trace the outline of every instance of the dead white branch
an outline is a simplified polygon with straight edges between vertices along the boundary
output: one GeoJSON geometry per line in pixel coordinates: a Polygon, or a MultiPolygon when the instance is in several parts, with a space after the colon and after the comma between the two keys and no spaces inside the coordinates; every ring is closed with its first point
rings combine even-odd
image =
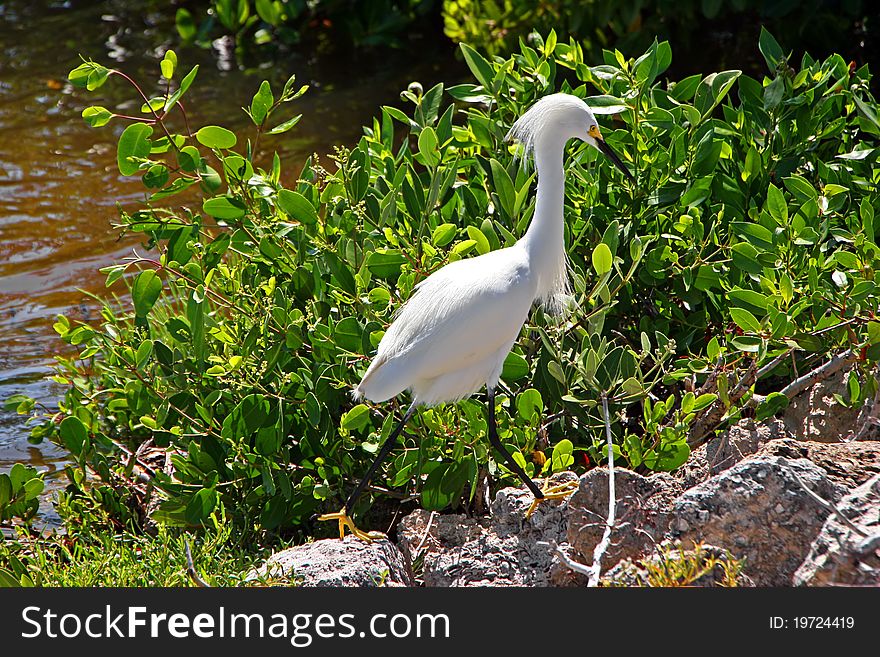
{"type": "Polygon", "coordinates": [[[607,399],[606,395],[602,393],[602,403],[608,453],[608,465],[609,485],[608,489],[609,505],[605,528],[601,539],[594,548],[593,555],[593,561],[589,574],[588,587],[594,587],[598,586],[601,573],[601,562],[611,541],[611,534],[615,524],[616,498],[614,472],[614,453],[607,399]]]}

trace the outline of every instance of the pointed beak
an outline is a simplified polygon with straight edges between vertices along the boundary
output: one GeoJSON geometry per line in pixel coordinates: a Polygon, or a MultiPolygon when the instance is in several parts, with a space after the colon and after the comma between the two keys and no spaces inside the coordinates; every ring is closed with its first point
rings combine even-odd
{"type": "Polygon", "coordinates": [[[636,181],[634,177],[623,162],[619,157],[603,138],[599,137],[594,137],[598,149],[626,176],[628,180],[634,184],[636,181]]]}

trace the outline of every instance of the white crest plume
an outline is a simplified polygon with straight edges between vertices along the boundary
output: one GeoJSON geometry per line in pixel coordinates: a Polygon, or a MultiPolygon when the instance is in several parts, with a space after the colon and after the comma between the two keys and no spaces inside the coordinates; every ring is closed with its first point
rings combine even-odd
{"type": "Polygon", "coordinates": [[[526,168],[534,158],[536,141],[542,130],[555,124],[553,115],[565,111],[572,106],[582,105],[583,101],[576,97],[563,93],[556,93],[541,98],[532,105],[512,126],[505,137],[505,140],[516,140],[522,145],[523,151],[521,155],[524,164],[526,168]]]}

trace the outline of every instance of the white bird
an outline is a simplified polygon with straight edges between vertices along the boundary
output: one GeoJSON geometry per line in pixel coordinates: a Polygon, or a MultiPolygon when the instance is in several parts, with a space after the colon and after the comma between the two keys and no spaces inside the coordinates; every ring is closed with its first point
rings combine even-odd
{"type": "Polygon", "coordinates": [[[472,258],[449,263],[419,283],[380,341],[377,352],[353,396],[381,403],[409,389],[412,402],[402,420],[382,446],[367,473],[339,512],[322,515],[319,520],[338,520],[341,539],[346,525],[358,537],[368,541],[376,535],[357,529],[348,514],[418,406],[454,402],[473,395],[485,385],[488,393],[488,439],[536,497],[530,512],[540,500],[571,494],[571,486],[541,490],[521,469],[498,439],[495,420],[495,390],[505,361],[535,301],[542,303],[552,312],[560,312],[570,291],[563,222],[564,186],[563,156],[566,143],[573,138],[582,140],[604,153],[632,181],[632,175],[603,139],[594,114],[582,99],[561,92],[538,100],[513,126],[507,136],[523,143],[526,158],[533,156],[538,176],[536,208],[528,230],[514,245],[472,258]]]}

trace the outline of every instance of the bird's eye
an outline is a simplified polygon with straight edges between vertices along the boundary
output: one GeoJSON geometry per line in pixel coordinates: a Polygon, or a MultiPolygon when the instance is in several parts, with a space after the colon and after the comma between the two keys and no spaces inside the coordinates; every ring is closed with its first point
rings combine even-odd
{"type": "Polygon", "coordinates": [[[592,138],[601,140],[602,136],[598,126],[594,124],[589,127],[588,133],[592,138]]]}

